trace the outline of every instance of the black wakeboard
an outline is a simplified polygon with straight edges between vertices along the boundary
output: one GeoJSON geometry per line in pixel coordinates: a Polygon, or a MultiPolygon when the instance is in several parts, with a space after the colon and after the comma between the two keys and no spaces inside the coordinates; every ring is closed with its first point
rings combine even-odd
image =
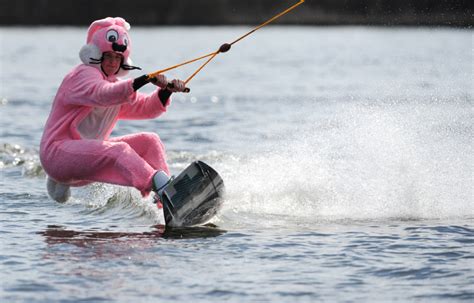
{"type": "Polygon", "coordinates": [[[161,195],[166,225],[176,227],[196,226],[204,224],[211,220],[222,207],[224,190],[224,184],[222,179],[216,171],[208,165],[201,161],[196,161],[191,164],[165,187],[161,195]]]}

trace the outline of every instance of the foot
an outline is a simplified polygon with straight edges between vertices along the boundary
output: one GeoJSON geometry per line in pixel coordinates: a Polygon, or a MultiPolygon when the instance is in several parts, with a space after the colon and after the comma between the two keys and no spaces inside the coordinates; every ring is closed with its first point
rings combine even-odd
{"type": "Polygon", "coordinates": [[[49,196],[54,200],[58,202],[63,203],[67,201],[70,198],[71,194],[70,188],[68,185],[57,182],[49,177],[47,179],[47,188],[49,196]]]}
{"type": "Polygon", "coordinates": [[[161,194],[164,189],[171,179],[164,171],[158,171],[153,177],[152,186],[152,190],[156,193],[161,194]]]}
{"type": "Polygon", "coordinates": [[[158,208],[163,208],[163,205],[160,197],[167,184],[171,181],[170,177],[163,171],[159,171],[154,175],[153,180],[153,184],[152,188],[154,192],[154,203],[156,203],[158,208]]]}

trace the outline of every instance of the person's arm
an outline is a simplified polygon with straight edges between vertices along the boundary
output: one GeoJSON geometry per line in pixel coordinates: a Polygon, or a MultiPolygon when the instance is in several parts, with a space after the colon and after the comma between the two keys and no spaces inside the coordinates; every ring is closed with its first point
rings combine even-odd
{"type": "Polygon", "coordinates": [[[135,92],[132,86],[133,80],[131,79],[112,82],[106,81],[100,71],[95,68],[86,66],[81,66],[65,80],[66,89],[65,92],[67,95],[65,99],[67,103],[75,105],[94,106],[106,106],[117,105],[127,103],[135,99],[135,92]]]}
{"type": "Polygon", "coordinates": [[[150,119],[155,118],[159,116],[166,111],[171,102],[171,98],[170,97],[171,93],[165,89],[158,89],[149,95],[137,92],[134,102],[125,104],[121,106],[119,114],[119,119],[150,119]],[[169,96],[165,99],[161,99],[160,95],[164,97],[169,96]]]}
{"type": "Polygon", "coordinates": [[[156,92],[149,95],[145,95],[137,92],[135,102],[123,105],[119,114],[119,119],[148,119],[155,118],[165,112],[171,101],[171,93],[179,91],[184,91],[185,87],[185,82],[175,79],[169,83],[167,79],[164,75],[159,75],[155,78],[149,80],[146,75],[135,79],[133,84],[140,84],[133,87],[141,87],[146,84],[145,81],[150,82],[159,87],[156,92]]]}

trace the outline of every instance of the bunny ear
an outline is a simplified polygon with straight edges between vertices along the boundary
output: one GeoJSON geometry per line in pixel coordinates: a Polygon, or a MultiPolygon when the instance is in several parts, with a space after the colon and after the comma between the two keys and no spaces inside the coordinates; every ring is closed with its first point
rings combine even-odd
{"type": "Polygon", "coordinates": [[[114,23],[114,18],[108,17],[106,18],[94,21],[90,26],[88,30],[88,33],[86,42],[87,44],[90,43],[95,32],[101,28],[115,24],[114,23]]]}
{"type": "Polygon", "coordinates": [[[115,17],[114,20],[115,20],[115,24],[119,25],[125,28],[127,31],[130,30],[130,24],[124,19],[120,17],[115,17]]]}

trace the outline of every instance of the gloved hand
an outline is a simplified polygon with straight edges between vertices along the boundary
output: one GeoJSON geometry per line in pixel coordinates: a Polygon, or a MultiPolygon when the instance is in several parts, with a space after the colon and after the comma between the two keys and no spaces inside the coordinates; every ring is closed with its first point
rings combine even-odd
{"type": "Polygon", "coordinates": [[[163,105],[165,105],[168,99],[174,91],[175,92],[183,92],[188,91],[190,90],[185,87],[185,83],[183,81],[176,79],[174,79],[166,85],[164,89],[159,90],[158,95],[163,105]]]}
{"type": "Polygon", "coordinates": [[[185,84],[182,80],[175,79],[170,82],[169,83],[165,75],[161,74],[159,74],[154,78],[150,79],[150,83],[151,82],[155,85],[163,89],[166,89],[173,93],[174,92],[183,92],[185,89],[185,84]]]}
{"type": "Polygon", "coordinates": [[[155,85],[163,89],[168,85],[168,81],[166,76],[162,74],[158,74],[155,78],[150,79],[150,83],[151,82],[155,85]]]}
{"type": "Polygon", "coordinates": [[[186,88],[185,82],[177,79],[173,79],[170,83],[169,82],[166,88],[172,92],[184,92],[186,88]]]}
{"type": "Polygon", "coordinates": [[[132,84],[134,91],[136,91],[148,83],[151,82],[159,87],[172,93],[175,92],[189,92],[189,89],[187,89],[184,82],[180,80],[175,79],[168,83],[166,76],[160,74],[155,77],[150,79],[147,75],[143,75],[139,77],[135,78],[132,84]]]}

